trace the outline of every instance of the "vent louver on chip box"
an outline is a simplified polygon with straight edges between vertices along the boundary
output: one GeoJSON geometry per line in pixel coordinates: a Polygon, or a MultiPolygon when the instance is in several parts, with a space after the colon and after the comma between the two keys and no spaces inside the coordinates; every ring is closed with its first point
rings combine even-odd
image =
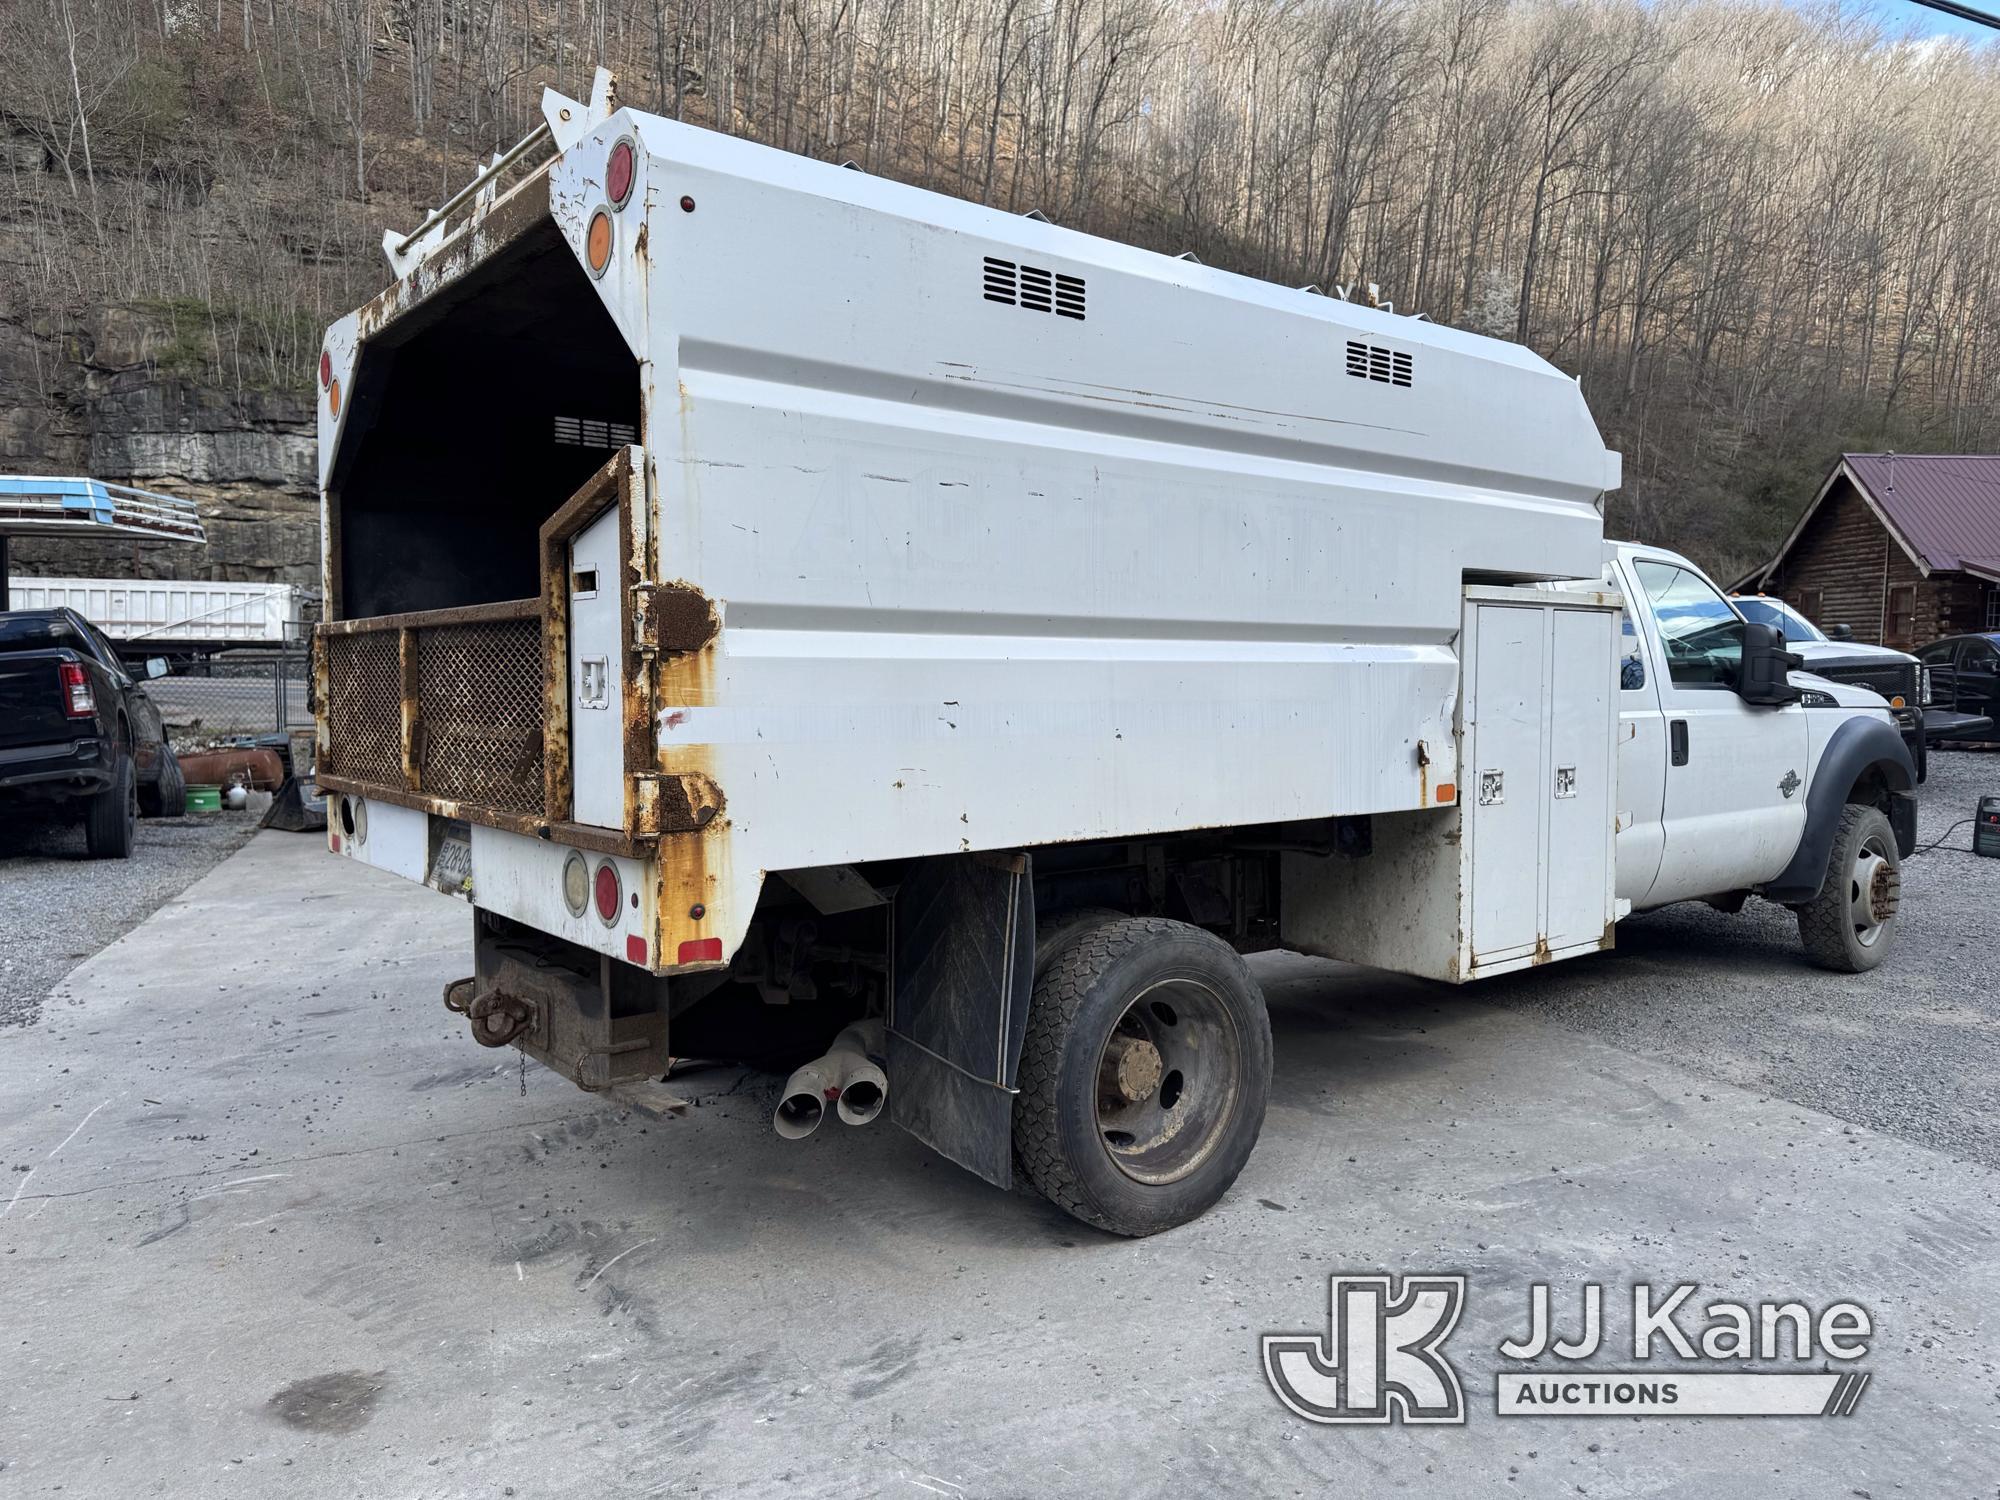
{"type": "Polygon", "coordinates": [[[1413,383],[1413,359],[1410,354],[1356,341],[1349,341],[1346,346],[1346,371],[1350,376],[1409,388],[1413,383]]]}
{"type": "Polygon", "coordinates": [[[987,256],[983,264],[983,295],[986,300],[1082,321],[1086,315],[1086,286],[1083,278],[987,256]]]}
{"type": "Polygon", "coordinates": [[[558,415],[553,418],[553,441],[559,445],[610,449],[635,443],[637,439],[636,429],[629,423],[558,415]]]}

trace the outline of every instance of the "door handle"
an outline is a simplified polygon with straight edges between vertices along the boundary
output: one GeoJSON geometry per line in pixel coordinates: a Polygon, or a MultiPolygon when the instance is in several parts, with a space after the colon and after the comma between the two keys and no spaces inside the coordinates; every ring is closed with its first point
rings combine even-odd
{"type": "Polygon", "coordinates": [[[1688,725],[1685,719],[1675,719],[1670,721],[1670,736],[1671,764],[1675,766],[1684,766],[1688,764],[1689,758],[1688,725]]]}

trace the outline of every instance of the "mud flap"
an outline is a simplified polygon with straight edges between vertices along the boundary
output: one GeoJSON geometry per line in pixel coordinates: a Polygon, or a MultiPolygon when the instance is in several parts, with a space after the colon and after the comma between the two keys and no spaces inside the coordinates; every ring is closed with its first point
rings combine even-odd
{"type": "Polygon", "coordinates": [[[945,1157],[1001,1188],[1012,1186],[1012,1108],[1034,972],[1035,924],[1030,856],[965,854],[930,858],[917,863],[898,889],[891,913],[891,964],[888,1030],[889,1118],[945,1157]]]}
{"type": "Polygon", "coordinates": [[[297,775],[287,775],[259,827],[296,832],[324,832],[327,827],[326,802],[315,786],[309,796],[297,775]]]}

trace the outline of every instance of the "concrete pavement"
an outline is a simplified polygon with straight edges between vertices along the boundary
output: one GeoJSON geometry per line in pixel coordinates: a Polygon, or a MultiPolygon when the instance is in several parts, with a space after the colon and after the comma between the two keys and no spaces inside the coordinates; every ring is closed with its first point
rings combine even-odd
{"type": "MultiPolygon", "coordinates": [[[[325,855],[313,838],[268,833],[71,976],[36,1024],[0,1035],[0,1494],[369,1496],[1279,1494],[1990,1497],[2000,1468],[1994,1301],[2000,1290],[2000,1175],[1437,988],[1280,955],[1257,961],[1273,1004],[1278,1074],[1264,1139],[1232,1194],[1203,1221],[1144,1243],[1103,1239],[1026,1194],[993,1191],[885,1124],[786,1144],[769,1130],[770,1081],[727,1071],[681,1082],[698,1106],[674,1121],[628,1115],[472,1042],[437,993],[468,966],[469,913],[455,902],[325,855]],[[1521,1326],[1529,1282],[1702,1282],[1704,1296],[1861,1301],[1877,1318],[1866,1401],[1847,1420],[1498,1419],[1491,1409],[1497,1342],[1521,1326]],[[1330,1271],[1465,1272],[1474,1292],[1448,1350],[1464,1376],[1471,1418],[1465,1427],[1317,1428],[1281,1410],[1259,1369],[1260,1334],[1323,1328],[1330,1271]]],[[[1617,957],[1588,961],[1619,986],[1617,957]]]]}

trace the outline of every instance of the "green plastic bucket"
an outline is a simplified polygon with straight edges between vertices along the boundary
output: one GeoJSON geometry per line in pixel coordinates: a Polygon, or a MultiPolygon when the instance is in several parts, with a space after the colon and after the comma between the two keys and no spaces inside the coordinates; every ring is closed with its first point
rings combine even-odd
{"type": "Polygon", "coordinates": [[[221,808],[221,788],[216,785],[191,785],[186,787],[187,799],[186,807],[189,812],[218,812],[221,808]]]}

